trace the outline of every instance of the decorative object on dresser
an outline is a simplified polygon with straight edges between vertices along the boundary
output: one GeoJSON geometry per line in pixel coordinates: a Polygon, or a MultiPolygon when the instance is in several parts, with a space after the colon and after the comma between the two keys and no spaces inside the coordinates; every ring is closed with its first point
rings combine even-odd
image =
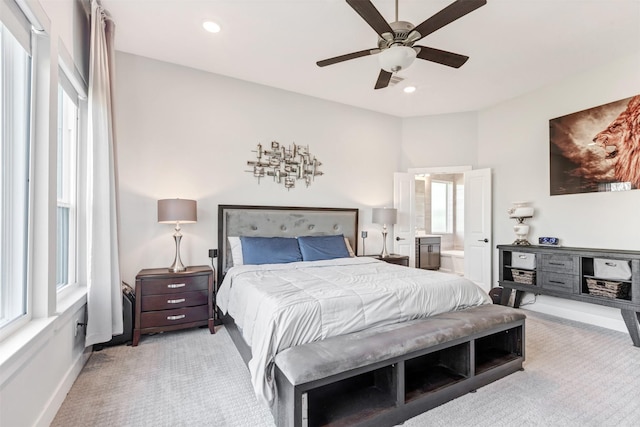
{"type": "Polygon", "coordinates": [[[560,242],[559,238],[555,237],[540,237],[539,236],[538,241],[540,245],[557,246],[560,246],[560,242]]]}
{"type": "Polygon", "coordinates": [[[372,223],[379,224],[383,225],[383,229],[382,233],[383,239],[383,247],[380,256],[384,258],[389,256],[386,243],[387,239],[387,225],[392,225],[396,223],[397,219],[397,209],[393,208],[373,208],[372,213],[372,223]]]}
{"type": "Polygon", "coordinates": [[[288,148],[276,141],[271,141],[271,150],[264,150],[259,143],[255,151],[257,159],[254,161],[247,161],[247,165],[254,168],[248,171],[260,182],[260,178],[271,175],[276,183],[283,183],[285,188],[289,189],[295,187],[296,180],[303,180],[307,188],[316,177],[324,174],[318,169],[322,164],[315,156],[310,153],[308,145],[307,147],[294,144],[288,148]]]}
{"type": "Polygon", "coordinates": [[[529,231],[529,226],[523,223],[525,220],[533,217],[534,209],[531,207],[529,202],[513,202],[512,207],[507,210],[509,217],[514,219],[518,222],[514,227],[514,231],[516,235],[516,240],[512,243],[515,245],[530,245],[527,239],[529,231]]]}
{"type": "Polygon", "coordinates": [[[208,326],[211,333],[215,333],[214,327],[213,304],[213,270],[207,266],[188,267],[182,272],[169,272],[165,269],[142,269],[136,277],[136,306],[135,325],[133,337],[133,346],[137,345],[142,334],[170,331],[199,326],[208,326]]]}
{"type": "Polygon", "coordinates": [[[499,284],[503,287],[502,300],[503,305],[508,301],[512,290],[517,290],[513,305],[518,309],[524,292],[529,292],[606,306],[619,308],[634,345],[640,348],[640,251],[575,248],[566,247],[499,245],[499,284]]]}
{"type": "Polygon", "coordinates": [[[195,223],[197,220],[197,203],[195,200],[181,199],[165,199],[158,200],[157,207],[158,223],[175,223],[175,231],[174,235],[175,247],[175,255],[174,260],[169,270],[173,272],[178,272],[185,271],[185,267],[182,262],[180,256],[180,244],[182,236],[180,229],[180,223],[195,223]]]}

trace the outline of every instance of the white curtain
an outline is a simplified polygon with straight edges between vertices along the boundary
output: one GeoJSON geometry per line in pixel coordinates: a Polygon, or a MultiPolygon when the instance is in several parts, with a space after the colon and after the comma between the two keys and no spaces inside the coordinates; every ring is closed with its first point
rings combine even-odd
{"type": "Polygon", "coordinates": [[[113,335],[118,335],[123,333],[122,299],[118,253],[118,224],[116,146],[113,118],[113,104],[114,52],[113,48],[114,24],[108,14],[96,0],[92,0],[91,16],[90,64],[88,106],[88,178],[87,193],[88,259],[88,294],[86,346],[109,341],[113,335]]]}

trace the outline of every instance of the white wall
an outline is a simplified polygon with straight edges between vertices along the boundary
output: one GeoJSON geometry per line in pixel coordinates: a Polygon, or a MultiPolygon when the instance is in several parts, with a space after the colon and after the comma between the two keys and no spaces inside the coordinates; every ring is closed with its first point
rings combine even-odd
{"type": "Polygon", "coordinates": [[[476,112],[450,114],[403,119],[402,124],[402,142],[400,163],[401,171],[405,171],[410,168],[458,166],[467,165],[476,166],[478,159],[477,137],[478,133],[476,112]]]}
{"type": "MultiPolygon", "coordinates": [[[[370,207],[390,206],[392,202],[392,173],[398,170],[401,127],[401,119],[259,85],[124,53],[117,53],[116,115],[121,219],[121,266],[124,280],[133,285],[139,269],[169,266],[174,258],[173,226],[156,223],[156,200],[164,198],[191,198],[198,201],[198,223],[182,226],[182,260],[185,265],[208,264],[207,249],[217,247],[217,204],[354,207],[361,209],[361,228],[371,222],[370,207]],[[273,139],[283,144],[307,145],[322,163],[321,170],[326,174],[316,178],[308,189],[303,185],[289,191],[267,178],[258,183],[245,162],[255,159],[256,144],[268,146],[273,139]]],[[[376,239],[379,233],[370,233],[366,245],[368,252],[382,245],[376,239]]]]}
{"type": "MultiPolygon", "coordinates": [[[[479,113],[478,152],[478,166],[493,168],[494,243],[509,243],[514,240],[513,221],[508,219],[506,211],[513,201],[531,201],[536,210],[535,217],[528,221],[531,226],[530,241],[537,242],[538,236],[557,236],[564,246],[636,250],[640,248],[640,222],[637,217],[640,210],[640,190],[631,191],[550,196],[549,149],[549,120],[564,115],[632,96],[640,93],[640,54],[635,54],[612,63],[603,65],[588,72],[568,78],[553,85],[488,109],[479,113]]],[[[618,310],[548,297],[538,297],[538,301],[529,308],[626,331],[618,310]]],[[[498,278],[496,254],[494,258],[494,284],[498,278]]]]}

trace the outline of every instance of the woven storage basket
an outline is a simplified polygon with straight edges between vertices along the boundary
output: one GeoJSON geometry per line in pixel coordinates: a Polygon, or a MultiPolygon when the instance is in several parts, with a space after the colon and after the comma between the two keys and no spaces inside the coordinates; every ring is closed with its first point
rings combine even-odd
{"type": "Polygon", "coordinates": [[[627,297],[629,291],[630,283],[626,282],[621,282],[601,280],[587,278],[586,280],[589,294],[596,296],[600,296],[610,298],[614,298],[623,299],[627,297]]]}
{"type": "Polygon", "coordinates": [[[511,268],[513,279],[516,283],[521,283],[531,285],[535,285],[535,271],[515,269],[511,268]]]}

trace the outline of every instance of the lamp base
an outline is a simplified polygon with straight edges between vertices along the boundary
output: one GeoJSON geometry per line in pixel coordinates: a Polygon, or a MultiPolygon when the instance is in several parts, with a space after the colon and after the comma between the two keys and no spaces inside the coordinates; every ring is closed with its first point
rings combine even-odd
{"type": "Polygon", "coordinates": [[[511,244],[513,245],[526,246],[530,246],[531,244],[530,242],[525,239],[517,239],[511,244]]]}
{"type": "Polygon", "coordinates": [[[381,258],[385,258],[389,257],[389,253],[387,249],[386,240],[387,240],[387,236],[386,225],[382,233],[383,237],[383,247],[382,252],[380,255],[381,258]]]}
{"type": "Polygon", "coordinates": [[[172,264],[169,268],[169,271],[174,273],[186,271],[186,267],[183,264],[180,257],[180,243],[182,236],[178,230],[174,235],[176,250],[174,260],[172,264]]]}

